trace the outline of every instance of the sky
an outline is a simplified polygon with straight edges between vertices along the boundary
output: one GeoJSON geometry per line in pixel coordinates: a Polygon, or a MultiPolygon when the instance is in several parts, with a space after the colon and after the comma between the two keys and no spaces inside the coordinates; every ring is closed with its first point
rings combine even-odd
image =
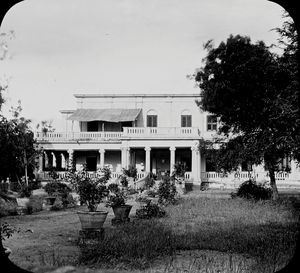
{"type": "Polygon", "coordinates": [[[6,101],[3,112],[6,116],[11,106],[17,106],[17,100],[21,100],[24,116],[31,119],[34,125],[42,120],[52,120],[57,132],[62,126],[60,110],[76,109],[76,101],[72,94],[109,93],[200,93],[199,88],[195,87],[195,83],[186,77],[202,65],[201,61],[206,54],[202,45],[211,38],[216,46],[232,34],[248,35],[252,41],[263,40],[268,46],[277,42],[278,34],[270,29],[281,27],[283,10],[279,5],[265,0],[88,0],[25,0],[11,8],[5,16],[0,29],[0,33],[14,32],[14,38],[7,40],[8,50],[7,58],[0,62],[0,81],[8,83],[9,88],[4,94],[6,101]]]}

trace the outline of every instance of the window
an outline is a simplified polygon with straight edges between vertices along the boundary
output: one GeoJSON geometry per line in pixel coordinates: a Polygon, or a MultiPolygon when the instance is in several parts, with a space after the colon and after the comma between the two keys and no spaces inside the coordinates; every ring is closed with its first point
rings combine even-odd
{"type": "Polygon", "coordinates": [[[150,110],[149,112],[148,110],[147,117],[147,127],[157,127],[157,115],[155,111],[154,110],[150,110]]]}
{"type": "Polygon", "coordinates": [[[217,130],[217,117],[214,115],[208,115],[207,118],[207,131],[213,131],[217,130]]]}
{"type": "Polygon", "coordinates": [[[181,115],[181,127],[192,127],[192,116],[190,115],[181,115]]]}
{"type": "Polygon", "coordinates": [[[147,127],[157,127],[157,115],[147,115],[147,127]]]}

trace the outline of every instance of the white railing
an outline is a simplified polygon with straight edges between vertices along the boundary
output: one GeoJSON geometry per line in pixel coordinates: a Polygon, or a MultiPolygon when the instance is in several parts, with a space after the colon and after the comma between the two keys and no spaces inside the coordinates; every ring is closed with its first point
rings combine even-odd
{"type": "Polygon", "coordinates": [[[186,180],[191,180],[192,178],[192,172],[185,172],[184,175],[185,180],[188,181],[186,180]]]}
{"type": "MultiPolygon", "coordinates": [[[[48,171],[45,171],[37,174],[37,178],[41,179],[42,180],[53,180],[52,176],[50,175],[48,171]]],[[[64,180],[66,177],[66,171],[57,171],[56,173],[58,176],[58,180],[64,180]]],[[[88,177],[93,178],[102,176],[102,174],[98,172],[88,172],[88,177]]],[[[122,173],[120,172],[111,172],[111,179],[114,180],[118,179],[119,177],[122,173]]],[[[146,177],[147,173],[145,172],[138,172],[137,175],[137,180],[139,180],[146,177]]]]}
{"type": "MultiPolygon", "coordinates": [[[[227,174],[220,173],[216,172],[202,172],[201,174],[201,178],[203,181],[210,182],[222,182],[233,181],[238,180],[245,181],[252,178],[258,180],[262,179],[264,180],[268,180],[269,176],[268,172],[256,173],[244,171],[240,172],[234,172],[227,174]]],[[[285,172],[276,172],[275,175],[275,179],[278,181],[284,181],[289,179],[290,177],[289,173],[285,172]]]]}
{"type": "Polygon", "coordinates": [[[147,174],[146,172],[138,172],[137,175],[137,180],[139,180],[145,178],[147,174]]]}
{"type": "Polygon", "coordinates": [[[182,138],[199,137],[200,133],[199,129],[195,127],[124,127],[123,137],[137,137],[137,138],[141,137],[145,138],[158,137],[175,137],[182,138]]]}
{"type": "Polygon", "coordinates": [[[122,132],[62,132],[42,133],[38,132],[34,134],[38,141],[56,142],[57,141],[91,141],[110,140],[117,140],[121,139],[122,135],[122,132]]]}

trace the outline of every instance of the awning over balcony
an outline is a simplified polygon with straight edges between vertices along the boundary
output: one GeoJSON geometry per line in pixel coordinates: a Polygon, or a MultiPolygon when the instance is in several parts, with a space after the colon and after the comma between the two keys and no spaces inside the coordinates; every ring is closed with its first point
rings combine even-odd
{"type": "Polygon", "coordinates": [[[141,109],[76,109],[73,114],[68,117],[69,120],[86,121],[94,121],[99,120],[97,121],[117,122],[121,122],[132,121],[136,120],[138,116],[141,111],[141,109]]]}

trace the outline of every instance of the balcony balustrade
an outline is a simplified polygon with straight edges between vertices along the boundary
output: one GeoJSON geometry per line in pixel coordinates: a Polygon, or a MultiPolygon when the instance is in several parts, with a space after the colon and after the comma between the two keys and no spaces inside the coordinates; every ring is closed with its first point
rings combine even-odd
{"type": "Polygon", "coordinates": [[[79,141],[93,141],[114,140],[120,140],[122,136],[122,132],[54,132],[50,133],[36,133],[36,136],[37,140],[43,142],[43,141],[48,142],[58,142],[79,141]]]}
{"type": "Polygon", "coordinates": [[[200,136],[200,132],[198,128],[194,127],[124,127],[123,137],[136,138],[172,138],[172,137],[179,138],[197,138],[200,136]]]}
{"type": "Polygon", "coordinates": [[[199,128],[193,127],[144,127],[124,127],[124,132],[57,132],[45,133],[37,132],[35,135],[39,142],[58,142],[81,141],[107,141],[120,140],[124,138],[180,138],[178,139],[187,138],[198,138],[200,134],[199,128]]]}

